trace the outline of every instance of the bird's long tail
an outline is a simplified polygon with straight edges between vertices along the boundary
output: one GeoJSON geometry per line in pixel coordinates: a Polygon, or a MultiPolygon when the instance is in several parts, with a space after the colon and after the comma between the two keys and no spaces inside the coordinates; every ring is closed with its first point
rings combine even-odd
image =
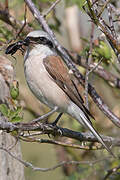
{"type": "Polygon", "coordinates": [[[92,123],[85,114],[78,106],[73,103],[69,109],[68,110],[68,114],[70,114],[72,116],[81,124],[86,128],[90,130],[92,133],[98,140],[109,153],[114,157],[115,157],[115,156],[110,149],[105,143],[102,138],[97,132],[92,125],[92,123]]]}

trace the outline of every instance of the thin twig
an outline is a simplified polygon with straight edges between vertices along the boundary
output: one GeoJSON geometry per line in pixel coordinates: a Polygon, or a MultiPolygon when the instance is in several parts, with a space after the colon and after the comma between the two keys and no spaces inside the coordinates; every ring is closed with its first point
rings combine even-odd
{"type": "Polygon", "coordinates": [[[108,4],[111,0],[109,0],[105,2],[98,15],[97,14],[98,19],[100,17],[107,6],[108,4]]]}
{"type": "Polygon", "coordinates": [[[101,63],[103,59],[102,57],[97,64],[92,68],[89,70],[88,74],[89,74],[96,70],[101,63]]]}
{"type": "Polygon", "coordinates": [[[13,149],[16,145],[18,142],[18,138],[15,137],[15,142],[14,140],[13,144],[6,148],[9,150],[9,151],[13,149]]]}
{"type": "Polygon", "coordinates": [[[97,26],[105,35],[107,39],[115,53],[118,59],[119,62],[120,60],[120,55],[119,57],[120,49],[120,44],[118,44],[118,42],[114,38],[111,33],[110,29],[110,27],[108,31],[108,27],[110,26],[108,26],[100,15],[99,19],[97,16],[98,14],[97,7],[94,12],[94,8],[93,8],[90,0],[87,0],[89,12],[87,10],[86,12],[90,17],[91,19],[97,26]]]}
{"type": "Polygon", "coordinates": [[[90,50],[88,56],[88,60],[86,60],[87,67],[86,71],[85,80],[85,104],[87,108],[88,109],[89,109],[88,98],[88,88],[89,74],[89,67],[91,63],[92,59],[92,55],[93,45],[94,31],[94,25],[95,24],[91,23],[91,28],[90,43],[90,50]]]}
{"type": "Polygon", "coordinates": [[[8,0],[5,0],[5,11],[8,12],[9,12],[9,9],[8,0]]]}
{"type": "Polygon", "coordinates": [[[90,166],[92,166],[96,164],[97,163],[104,161],[109,158],[110,158],[110,157],[97,160],[93,161],[63,161],[54,166],[50,168],[43,168],[35,167],[32,163],[25,161],[23,161],[23,160],[19,158],[15,155],[9,151],[5,148],[4,147],[0,147],[1,150],[3,150],[8,153],[11,157],[15,159],[21,163],[26,167],[28,167],[32,169],[34,171],[39,171],[43,172],[52,171],[59,167],[69,164],[73,165],[86,164],[90,166]]]}
{"type": "Polygon", "coordinates": [[[18,138],[26,142],[31,142],[44,143],[58,145],[64,147],[69,147],[77,149],[88,150],[100,150],[104,148],[100,145],[99,146],[95,145],[90,146],[86,145],[81,145],[77,144],[67,143],[63,142],[50,139],[45,139],[37,138],[33,137],[35,138],[29,138],[31,137],[27,138],[20,137],[18,138]]]}
{"type": "MultiPolygon", "coordinates": [[[[20,27],[24,24],[22,22],[17,20],[18,19],[14,19],[16,18],[10,14],[8,10],[6,14],[6,10],[4,9],[3,8],[1,4],[0,5],[0,20],[4,21],[3,22],[8,24],[9,25],[16,31],[20,29],[22,28],[20,27]]],[[[24,29],[24,33],[27,34],[28,33],[32,30],[34,29],[27,24],[25,28],[24,29]]]]}
{"type": "MultiPolygon", "coordinates": [[[[91,63],[89,67],[89,73],[93,72],[94,73],[106,81],[110,86],[120,89],[120,78],[115,75],[112,73],[106,70],[101,66],[100,65],[101,61],[102,63],[102,57],[101,59],[97,64],[95,63],[91,63]]],[[[83,67],[84,67],[86,70],[87,66],[85,62],[86,60],[77,54],[75,53],[70,54],[73,56],[73,61],[74,63],[83,67]]],[[[119,68],[114,65],[116,64],[113,64],[114,67],[117,72],[120,73],[118,69],[119,68]]]]}
{"type": "Polygon", "coordinates": [[[111,34],[112,34],[114,39],[116,40],[117,44],[118,44],[117,40],[117,36],[115,31],[114,24],[112,17],[112,9],[110,5],[108,3],[107,7],[108,11],[108,15],[110,26],[111,34]]]}
{"type": "Polygon", "coordinates": [[[30,132],[32,133],[22,133],[19,135],[26,138],[27,137],[36,136],[43,135],[45,133],[43,132],[32,132],[34,133],[30,132]]]}
{"type": "Polygon", "coordinates": [[[46,17],[55,7],[61,0],[56,0],[44,14],[43,15],[45,19],[46,17]]]}
{"type": "Polygon", "coordinates": [[[24,22],[22,26],[16,36],[16,40],[17,38],[23,30],[26,25],[26,19],[27,11],[27,7],[25,3],[25,9],[24,18],[24,22]]]}
{"type": "Polygon", "coordinates": [[[113,168],[109,170],[108,171],[108,172],[105,176],[103,180],[107,180],[112,174],[117,172],[120,168],[120,164],[119,166],[113,168]]]}

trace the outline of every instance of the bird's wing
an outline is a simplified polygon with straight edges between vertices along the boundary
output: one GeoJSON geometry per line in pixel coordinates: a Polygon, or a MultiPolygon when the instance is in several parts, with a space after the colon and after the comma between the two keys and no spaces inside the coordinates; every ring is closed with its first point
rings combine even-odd
{"type": "Polygon", "coordinates": [[[73,102],[83,111],[86,117],[87,118],[83,118],[83,121],[86,126],[106,149],[111,154],[115,157],[111,150],[107,146],[104,142],[102,138],[97,132],[92,125],[92,124],[89,117],[90,115],[93,118],[92,116],[86,107],[84,106],[82,97],[80,95],[78,92],[77,87],[73,81],[72,83],[71,77],[67,68],[59,56],[50,56],[46,58],[44,58],[43,62],[47,71],[60,88],[64,91],[73,102]]]}
{"type": "Polygon", "coordinates": [[[80,109],[84,112],[88,120],[90,120],[89,117],[90,115],[94,120],[94,118],[89,111],[84,105],[84,102],[79,92],[77,87],[71,77],[69,73],[69,71],[65,65],[62,60],[59,56],[49,56],[45,58],[44,58],[43,62],[45,67],[47,71],[51,76],[53,79],[57,84],[68,96],[80,109]]]}

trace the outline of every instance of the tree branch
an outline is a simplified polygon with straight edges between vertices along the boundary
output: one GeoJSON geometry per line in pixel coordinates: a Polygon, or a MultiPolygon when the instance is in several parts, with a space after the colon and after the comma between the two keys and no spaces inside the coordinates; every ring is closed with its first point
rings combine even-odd
{"type": "Polygon", "coordinates": [[[117,172],[120,168],[120,165],[111,169],[109,169],[107,173],[103,179],[103,180],[107,180],[112,174],[117,173],[117,172]]]}
{"type": "Polygon", "coordinates": [[[98,3],[93,3],[89,0],[87,0],[88,7],[88,11],[87,11],[84,6],[84,9],[88,15],[94,23],[105,35],[108,41],[116,55],[118,59],[118,60],[120,64],[120,55],[119,57],[120,51],[120,43],[118,43],[118,42],[115,35],[114,30],[113,21],[111,17],[112,17],[109,12],[109,11],[108,9],[108,14],[110,25],[107,24],[101,16],[101,15],[103,12],[105,8],[105,7],[109,7],[108,2],[109,4],[110,0],[107,1],[103,7],[99,15],[98,8],[99,10],[98,3]],[[112,29],[111,27],[112,24],[112,29]]]}
{"type": "Polygon", "coordinates": [[[50,7],[44,14],[45,15],[43,15],[45,19],[46,17],[55,7],[61,0],[56,0],[50,7]]]}
{"type": "MultiPolygon", "coordinates": [[[[101,63],[102,59],[98,62],[98,64],[94,63],[91,63],[89,66],[89,70],[90,68],[89,72],[91,73],[91,71],[103,79],[109,84],[113,87],[120,89],[120,78],[116,76],[112,73],[107,71],[101,66],[100,67],[99,63],[101,63]]],[[[85,68],[87,68],[87,66],[85,62],[85,59],[78,55],[79,54],[74,53],[70,54],[73,56],[73,61],[74,63],[79,65],[85,68]]]]}
{"type": "MultiPolygon", "coordinates": [[[[16,30],[16,31],[21,29],[21,27],[23,31],[23,28],[22,27],[24,26],[22,22],[15,19],[9,12],[6,8],[5,9],[1,3],[0,4],[0,20],[4,21],[6,23],[12,27],[12,28],[16,30]]],[[[24,32],[25,34],[29,33],[32,29],[33,28],[29,27],[26,23],[26,27],[24,27],[24,32]]]]}
{"type": "Polygon", "coordinates": [[[8,150],[6,148],[0,147],[1,150],[3,150],[8,153],[11,157],[15,159],[21,163],[26,167],[28,167],[32,169],[34,171],[40,171],[45,172],[55,170],[57,168],[62,166],[71,164],[72,165],[87,164],[90,166],[92,165],[92,166],[96,164],[97,163],[102,162],[100,161],[105,161],[107,158],[97,160],[93,161],[63,161],[54,166],[50,168],[43,168],[35,167],[32,163],[25,161],[24,161],[18,157],[16,156],[8,150]]]}
{"type": "MultiPolygon", "coordinates": [[[[18,132],[18,136],[23,136],[24,133],[22,132],[27,131],[39,131],[43,133],[41,134],[48,134],[48,135],[64,137],[71,138],[79,141],[82,142],[86,141],[91,142],[98,142],[98,140],[91,134],[93,133],[82,133],[70,130],[71,129],[64,128],[57,126],[53,126],[52,124],[48,124],[31,122],[27,123],[17,123],[5,122],[1,120],[0,121],[0,130],[4,130],[8,132],[16,131],[18,132]]],[[[120,140],[116,138],[101,135],[102,139],[103,137],[104,142],[112,146],[112,147],[116,146],[120,146],[120,140]]]]}
{"type": "Polygon", "coordinates": [[[82,143],[82,145],[70,143],[60,141],[51,139],[44,139],[33,137],[32,138],[30,137],[28,138],[20,137],[18,138],[26,142],[30,142],[31,143],[32,142],[41,143],[39,144],[44,143],[58,145],[64,147],[69,147],[77,149],[88,150],[99,150],[103,148],[100,144],[100,146],[93,145],[95,144],[89,145],[83,145],[82,143]]]}

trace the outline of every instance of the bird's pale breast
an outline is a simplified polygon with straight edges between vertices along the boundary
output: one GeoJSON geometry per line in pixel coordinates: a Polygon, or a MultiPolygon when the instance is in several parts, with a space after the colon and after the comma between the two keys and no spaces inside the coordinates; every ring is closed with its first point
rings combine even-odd
{"type": "Polygon", "coordinates": [[[69,104],[69,99],[61,88],[56,84],[52,78],[48,73],[45,68],[43,64],[43,59],[41,59],[39,55],[35,55],[37,56],[29,56],[27,60],[25,62],[25,74],[28,85],[29,86],[31,90],[38,99],[42,102],[47,105],[51,108],[53,108],[56,106],[58,106],[60,109],[60,111],[65,111],[69,104]]]}

